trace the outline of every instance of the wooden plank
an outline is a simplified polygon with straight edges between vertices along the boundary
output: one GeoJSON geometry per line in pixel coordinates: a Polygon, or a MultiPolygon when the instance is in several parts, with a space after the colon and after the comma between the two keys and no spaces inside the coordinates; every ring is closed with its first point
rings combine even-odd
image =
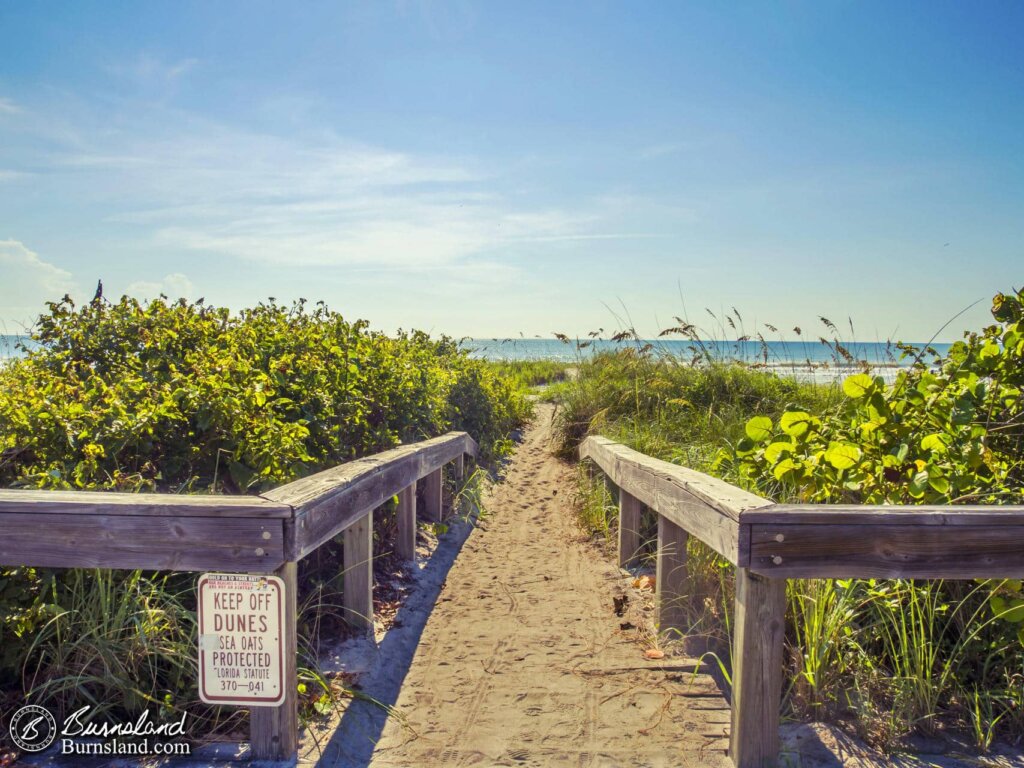
{"type": "Polygon", "coordinates": [[[294,507],[296,516],[296,537],[299,556],[304,556],[349,526],[368,511],[377,507],[409,485],[438,470],[457,456],[476,450],[476,444],[464,433],[450,433],[442,437],[408,445],[348,463],[270,491],[264,497],[294,507]]]}
{"type": "MultiPolygon", "coordinates": [[[[293,482],[262,494],[264,498],[291,505],[300,513],[312,505],[323,503],[326,499],[348,495],[355,484],[383,470],[387,465],[403,463],[416,467],[417,477],[422,477],[449,462],[462,453],[472,453],[476,444],[465,432],[452,432],[433,439],[405,445],[364,458],[355,460],[293,482]]],[[[388,495],[394,495],[400,488],[393,488],[388,495]]]]}
{"type": "Polygon", "coordinates": [[[640,527],[643,504],[637,499],[624,490],[619,491],[619,522],[618,549],[620,567],[627,568],[636,562],[640,551],[641,545],[640,527]]]}
{"type": "Polygon", "coordinates": [[[328,494],[323,500],[306,505],[296,518],[296,533],[299,558],[303,557],[336,536],[370,511],[376,508],[395,495],[402,489],[416,482],[419,471],[414,455],[411,461],[394,462],[382,465],[378,470],[364,475],[350,485],[344,494],[328,494]]]}
{"type": "Polygon", "coordinates": [[[688,533],[664,516],[659,514],[655,588],[656,593],[657,623],[659,634],[677,637],[687,630],[685,602],[688,591],[687,550],[688,533]]]}
{"type": "Polygon", "coordinates": [[[782,691],[783,665],[784,618],[786,601],[785,580],[763,578],[743,568],[736,568],[736,611],[733,661],[732,722],[730,738],[730,753],[736,768],[774,768],[777,764],[779,749],[779,718],[782,691]]]}
{"type": "Polygon", "coordinates": [[[256,496],[200,495],[108,492],[0,489],[0,513],[26,513],[64,515],[148,516],[167,517],[217,517],[286,518],[291,516],[293,510],[287,505],[256,496]]]}
{"type": "Polygon", "coordinates": [[[740,522],[754,524],[847,524],[946,526],[1013,526],[1024,525],[1024,506],[964,505],[828,505],[803,504],[799,505],[774,505],[741,513],[740,522]]]}
{"type": "Polygon", "coordinates": [[[345,529],[343,544],[344,569],[343,602],[346,619],[353,628],[372,632],[373,624],[373,561],[372,540],[373,536],[371,511],[345,529]]]}
{"type": "Polygon", "coordinates": [[[741,533],[738,521],[740,514],[747,510],[770,505],[770,502],[710,476],[650,457],[601,437],[590,436],[580,445],[581,458],[590,458],[610,477],[615,484],[708,545],[735,564],[745,565],[748,548],[739,546],[741,533]]]}
{"type": "Polygon", "coordinates": [[[759,525],[751,525],[750,568],[756,573],[778,578],[910,578],[925,579],[1024,578],[1024,525],[1012,526],[926,525],[850,525],[828,524],[793,525],[759,525]]]}
{"type": "Polygon", "coordinates": [[[590,458],[612,477],[618,486],[623,487],[615,478],[615,466],[626,464],[644,469],[660,477],[672,480],[678,487],[725,515],[737,519],[741,512],[766,506],[772,502],[740,489],[722,480],[675,464],[651,457],[600,436],[589,436],[582,443],[580,449],[581,458],[590,458]]]}
{"type": "Polygon", "coordinates": [[[415,561],[416,551],[416,536],[417,532],[416,509],[416,484],[411,484],[398,493],[397,525],[398,529],[395,548],[398,556],[405,560],[415,561]]]}
{"type": "Polygon", "coordinates": [[[128,516],[93,514],[85,516],[50,513],[44,515],[0,513],[0,564],[15,566],[143,569],[188,571],[271,572],[285,561],[283,521],[274,519],[203,517],[128,516]]]}
{"type": "Polygon", "coordinates": [[[423,487],[424,511],[424,518],[431,521],[438,522],[442,519],[443,509],[443,499],[442,495],[443,483],[442,470],[439,468],[422,479],[423,487]]]}
{"type": "Polygon", "coordinates": [[[453,476],[456,481],[461,483],[465,476],[465,454],[459,454],[454,461],[454,465],[453,470],[454,474],[453,476]]]}
{"type": "Polygon", "coordinates": [[[285,587],[285,620],[282,628],[284,656],[283,681],[286,696],[279,707],[251,707],[250,712],[250,739],[253,758],[264,760],[291,760],[296,756],[298,741],[297,654],[297,563],[287,562],[273,572],[283,580],[285,587]]]}

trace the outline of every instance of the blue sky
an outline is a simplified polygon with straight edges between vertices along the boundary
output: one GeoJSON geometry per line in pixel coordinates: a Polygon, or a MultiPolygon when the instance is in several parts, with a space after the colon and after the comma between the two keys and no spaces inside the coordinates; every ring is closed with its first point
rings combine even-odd
{"type": "Polygon", "coordinates": [[[963,307],[984,298],[940,335],[946,341],[986,322],[988,297],[1023,282],[1024,202],[1024,5],[1017,3],[784,2],[780,3],[440,3],[82,2],[61,5],[7,0],[0,9],[0,317],[14,333],[56,295],[90,296],[99,277],[108,294],[184,295],[238,308],[266,298],[319,300],[385,330],[401,327],[475,336],[581,333],[631,322],[646,336],[685,314],[693,320],[736,306],[750,331],[760,324],[813,327],[819,314],[853,324],[860,339],[926,340],[963,307]]]}

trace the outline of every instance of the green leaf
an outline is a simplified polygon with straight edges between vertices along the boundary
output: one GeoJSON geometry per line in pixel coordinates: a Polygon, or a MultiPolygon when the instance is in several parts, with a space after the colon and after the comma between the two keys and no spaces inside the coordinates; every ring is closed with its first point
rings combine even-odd
{"type": "Polygon", "coordinates": [[[762,442],[771,437],[773,424],[770,418],[763,416],[757,416],[750,419],[745,426],[745,431],[748,437],[755,442],[762,442]]]}
{"type": "Polygon", "coordinates": [[[847,377],[843,382],[843,390],[846,395],[854,399],[859,399],[867,396],[873,391],[875,383],[870,375],[862,373],[847,377]]]}
{"type": "Polygon", "coordinates": [[[924,437],[921,441],[920,445],[922,450],[931,451],[937,453],[943,453],[947,451],[948,439],[944,434],[938,433],[933,433],[924,437]]]}
{"type": "Polygon", "coordinates": [[[837,469],[848,469],[856,465],[860,459],[862,454],[860,448],[856,445],[852,443],[842,442],[831,442],[825,453],[825,458],[831,465],[837,469]]]}
{"type": "Polygon", "coordinates": [[[1020,623],[1024,622],[1024,600],[1011,598],[1010,600],[998,595],[992,595],[989,602],[995,616],[1012,623],[1020,623]]]}
{"type": "Polygon", "coordinates": [[[787,458],[775,465],[775,467],[771,470],[776,479],[782,482],[786,476],[800,468],[791,458],[787,458]]]}
{"type": "Polygon", "coordinates": [[[737,454],[748,454],[754,450],[754,443],[749,438],[745,437],[739,440],[737,444],[737,454]]]}
{"type": "Polygon", "coordinates": [[[787,411],[781,416],[780,423],[781,429],[787,434],[794,437],[799,437],[805,434],[809,429],[812,424],[813,418],[810,414],[802,411],[787,411]]]}
{"type": "Polygon", "coordinates": [[[943,494],[947,494],[951,488],[949,481],[944,477],[929,474],[929,485],[938,493],[943,494]]]}
{"type": "Polygon", "coordinates": [[[777,441],[771,443],[766,447],[764,455],[766,460],[770,463],[774,463],[778,461],[781,456],[786,453],[792,453],[794,448],[793,443],[777,441]]]}
{"type": "Polygon", "coordinates": [[[908,487],[909,493],[916,498],[923,496],[928,486],[929,474],[927,470],[923,470],[915,474],[908,487]]]}

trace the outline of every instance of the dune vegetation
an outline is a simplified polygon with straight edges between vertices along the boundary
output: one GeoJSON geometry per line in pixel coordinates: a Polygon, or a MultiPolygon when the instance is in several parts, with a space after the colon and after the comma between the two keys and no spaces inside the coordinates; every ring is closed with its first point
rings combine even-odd
{"type": "MultiPolygon", "coordinates": [[[[587,433],[600,433],[654,456],[704,471],[778,501],[917,504],[1024,503],[1024,292],[995,296],[992,325],[967,335],[942,357],[927,349],[903,348],[909,366],[888,384],[865,363],[860,371],[832,385],[802,383],[723,358],[675,359],[638,347],[581,359],[577,377],[549,393],[559,404],[562,447],[569,454],[587,433]]],[[[849,579],[789,581],[786,711],[791,718],[841,722],[876,745],[896,749],[912,737],[952,729],[969,734],[977,748],[987,749],[996,737],[1019,743],[1024,733],[1024,591],[1019,580],[941,582],[849,579]]],[[[691,633],[706,636],[728,670],[732,598],[731,568],[691,536],[690,543],[691,633]]],[[[613,537],[617,511],[606,489],[580,472],[582,524],[600,536],[613,537]]]]}
{"type": "MultiPolygon", "coordinates": [[[[32,350],[0,367],[0,487],[220,494],[256,493],[348,460],[453,430],[468,430],[481,445],[481,462],[492,462],[510,449],[508,434],[527,419],[531,409],[517,382],[485,362],[471,359],[455,340],[413,332],[389,336],[369,330],[366,321],[351,322],[324,306],[265,304],[237,313],[195,302],[157,300],[143,304],[127,298],[113,304],[99,300],[79,307],[67,299],[51,304],[32,332],[32,350]]],[[[246,711],[212,708],[198,702],[195,673],[194,574],[4,568],[0,572],[0,700],[10,704],[27,700],[63,713],[88,702],[107,712],[134,717],[154,705],[171,721],[187,711],[202,724],[189,729],[192,734],[235,731],[246,711]]],[[[301,689],[305,715],[328,708],[335,689],[314,671],[318,634],[340,626],[341,544],[331,542],[300,563],[301,689]]],[[[394,529],[393,504],[375,516],[375,551],[386,552],[394,529]]]]}

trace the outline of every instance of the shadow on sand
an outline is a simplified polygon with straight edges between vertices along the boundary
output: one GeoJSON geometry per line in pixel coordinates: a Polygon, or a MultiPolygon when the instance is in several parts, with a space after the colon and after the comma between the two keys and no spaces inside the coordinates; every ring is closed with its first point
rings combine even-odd
{"type": "Polygon", "coordinates": [[[366,699],[354,699],[346,709],[337,727],[317,758],[308,754],[300,763],[318,768],[362,768],[368,766],[389,718],[394,717],[388,710],[396,704],[404,680],[418,647],[420,638],[451,568],[475,524],[475,516],[469,520],[453,518],[448,521],[449,531],[439,539],[438,545],[418,576],[416,586],[395,616],[395,624],[386,634],[377,649],[370,671],[360,676],[360,688],[366,699]]]}

